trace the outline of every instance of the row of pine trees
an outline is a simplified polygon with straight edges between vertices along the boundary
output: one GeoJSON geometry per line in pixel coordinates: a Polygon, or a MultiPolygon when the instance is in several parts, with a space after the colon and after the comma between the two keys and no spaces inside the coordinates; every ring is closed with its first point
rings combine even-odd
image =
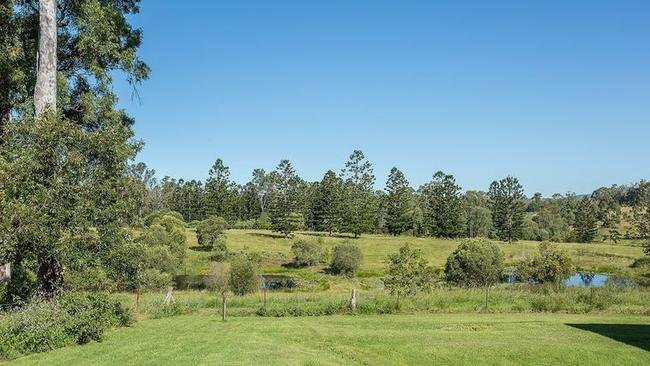
{"type": "Polygon", "coordinates": [[[644,182],[632,187],[623,186],[597,189],[591,196],[579,197],[572,193],[545,198],[538,193],[527,199],[518,178],[509,176],[491,183],[487,191],[463,191],[452,175],[439,171],[434,174],[431,181],[416,189],[412,188],[403,173],[396,167],[391,169],[383,190],[375,190],[376,179],[371,162],[367,160],[362,151],[355,150],[340,173],[327,171],[320,182],[309,182],[299,178],[289,160],[282,160],[274,171],[254,170],[250,182],[240,186],[230,179],[229,169],[220,158],[213,165],[205,182],[177,180],[166,177],[157,183],[153,171],[140,164],[133,167],[132,174],[142,185],[141,216],[156,210],[172,210],[181,213],[186,221],[202,220],[211,216],[223,217],[235,226],[250,228],[270,228],[285,235],[300,230],[349,233],[357,237],[365,233],[405,234],[445,238],[468,237],[488,237],[510,242],[518,239],[589,242],[598,239],[617,241],[621,236],[619,229],[621,221],[625,219],[622,207],[634,204],[634,194],[644,182]],[[598,237],[598,232],[606,232],[605,237],[598,237]]]}

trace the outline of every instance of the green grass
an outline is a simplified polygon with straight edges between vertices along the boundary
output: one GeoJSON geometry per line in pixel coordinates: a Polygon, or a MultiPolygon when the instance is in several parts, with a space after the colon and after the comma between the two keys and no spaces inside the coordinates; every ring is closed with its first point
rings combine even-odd
{"type": "Polygon", "coordinates": [[[650,317],[540,314],[445,314],[420,316],[404,315],[312,317],[294,318],[232,318],[226,322],[219,321],[216,316],[194,315],[144,321],[132,327],[113,330],[104,342],[66,348],[16,359],[11,365],[267,365],[550,365],[641,365],[650,363],[650,317]]]}
{"type": "MultiPolygon", "coordinates": [[[[422,250],[425,256],[434,267],[442,268],[449,254],[457,247],[459,240],[449,240],[433,238],[419,238],[404,236],[365,235],[358,239],[322,236],[324,247],[328,250],[343,240],[350,240],[359,245],[364,256],[360,271],[362,276],[376,276],[381,274],[385,267],[384,261],[388,255],[397,251],[400,246],[407,243],[422,250]]],[[[601,272],[611,272],[626,268],[637,258],[643,256],[642,247],[629,241],[623,241],[619,244],[585,243],[563,243],[559,245],[570,254],[575,265],[580,269],[601,272]]],[[[291,248],[293,240],[284,238],[268,231],[240,230],[228,230],[226,234],[228,247],[232,251],[246,250],[263,253],[265,258],[263,271],[268,272],[289,272],[294,271],[280,266],[292,259],[291,248]]],[[[521,241],[511,244],[504,243],[500,244],[505,254],[507,264],[513,264],[517,259],[536,254],[538,242],[521,241]]],[[[210,253],[189,249],[184,267],[180,270],[180,274],[206,274],[210,253]]],[[[190,249],[196,246],[196,236],[192,229],[188,229],[187,237],[190,249]]],[[[294,237],[316,239],[319,233],[298,233],[294,237]]],[[[323,268],[315,268],[317,272],[323,268]]]]}

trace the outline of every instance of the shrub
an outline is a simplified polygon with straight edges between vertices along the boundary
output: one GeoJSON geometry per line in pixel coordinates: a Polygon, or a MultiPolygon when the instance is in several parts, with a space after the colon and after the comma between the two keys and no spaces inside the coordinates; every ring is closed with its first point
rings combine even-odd
{"type": "Polygon", "coordinates": [[[503,254],[500,248],[494,243],[485,239],[467,239],[462,241],[458,247],[451,253],[447,260],[445,267],[445,280],[449,283],[465,287],[477,287],[491,285],[500,281],[504,266],[503,263],[503,254]]]}
{"type": "Polygon", "coordinates": [[[225,230],[228,229],[228,223],[223,217],[214,216],[202,221],[197,227],[197,236],[198,244],[202,246],[213,247],[217,242],[225,230]]]}
{"type": "Polygon", "coordinates": [[[226,242],[226,237],[220,236],[214,244],[210,258],[213,261],[219,262],[224,261],[229,257],[229,253],[226,242]]]}
{"type": "Polygon", "coordinates": [[[332,259],[330,267],[331,271],[336,274],[340,274],[348,276],[353,276],[359,268],[362,258],[362,254],[357,245],[345,242],[335,246],[332,253],[332,259]]]}
{"type": "Polygon", "coordinates": [[[631,267],[634,268],[643,268],[647,267],[650,268],[650,258],[649,256],[645,256],[637,259],[632,263],[631,267]]]}
{"type": "Polygon", "coordinates": [[[531,280],[541,283],[552,283],[559,287],[562,281],[570,277],[574,270],[569,256],[559,248],[557,244],[552,244],[547,242],[539,243],[539,254],[531,259],[525,259],[516,265],[516,274],[520,279],[527,280],[531,280]]]}
{"type": "Polygon", "coordinates": [[[254,292],[259,288],[259,277],[254,262],[242,255],[231,263],[229,282],[229,286],[232,292],[237,295],[243,295],[254,292]]]}
{"type": "Polygon", "coordinates": [[[115,282],[111,279],[109,277],[104,267],[92,267],[81,270],[72,270],[64,272],[64,282],[66,286],[66,289],[76,291],[111,291],[115,289],[115,282]]]}
{"type": "Polygon", "coordinates": [[[35,300],[27,306],[4,317],[0,327],[0,357],[11,358],[31,353],[46,351],[76,343],[83,344],[93,340],[100,342],[107,327],[128,325],[131,321],[131,316],[117,301],[111,300],[106,293],[83,293],[67,292],[62,295],[57,304],[35,300]]]}
{"type": "Polygon", "coordinates": [[[292,245],[291,249],[294,254],[294,263],[298,266],[312,266],[317,264],[321,262],[323,258],[323,253],[320,245],[316,242],[306,240],[302,239],[298,239],[292,245]]]}
{"type": "Polygon", "coordinates": [[[413,249],[407,244],[400,248],[398,253],[393,254],[388,257],[387,262],[388,266],[387,275],[383,280],[385,288],[393,295],[397,295],[397,305],[399,308],[399,301],[401,296],[408,295],[414,295],[420,291],[426,291],[430,289],[433,282],[434,273],[431,267],[429,266],[420,249],[413,249]]]}

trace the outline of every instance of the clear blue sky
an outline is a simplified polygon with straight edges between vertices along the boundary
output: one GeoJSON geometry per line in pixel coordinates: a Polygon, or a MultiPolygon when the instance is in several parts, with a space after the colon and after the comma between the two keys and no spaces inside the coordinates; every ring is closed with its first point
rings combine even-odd
{"type": "Polygon", "coordinates": [[[124,82],[116,83],[122,106],[136,119],[136,133],[147,145],[138,157],[163,176],[205,179],[214,160],[220,156],[231,169],[231,176],[241,184],[249,180],[252,169],[259,167],[272,170],[280,159],[289,158],[303,179],[319,180],[327,169],[340,171],[352,149],[361,149],[374,164],[378,187],[382,187],[392,166],[400,167],[415,188],[428,180],[437,169],[454,174],[464,189],[487,189],[491,181],[510,174],[519,177],[528,194],[563,192],[589,193],[598,186],[633,182],[650,176],[650,1],[642,1],[312,1],[200,1],[144,0],[140,12],[132,21],[145,31],[141,57],[152,67],[151,78],[138,89],[142,101],[133,100],[124,82]]]}

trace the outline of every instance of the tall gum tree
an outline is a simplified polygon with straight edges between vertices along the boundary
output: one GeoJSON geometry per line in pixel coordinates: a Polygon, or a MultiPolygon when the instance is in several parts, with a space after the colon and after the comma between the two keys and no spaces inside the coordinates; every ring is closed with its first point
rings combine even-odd
{"type": "Polygon", "coordinates": [[[36,115],[40,115],[48,109],[56,110],[56,104],[57,82],[56,78],[57,70],[57,39],[56,0],[39,0],[39,37],[37,59],[37,78],[34,93],[34,103],[36,115]]]}

